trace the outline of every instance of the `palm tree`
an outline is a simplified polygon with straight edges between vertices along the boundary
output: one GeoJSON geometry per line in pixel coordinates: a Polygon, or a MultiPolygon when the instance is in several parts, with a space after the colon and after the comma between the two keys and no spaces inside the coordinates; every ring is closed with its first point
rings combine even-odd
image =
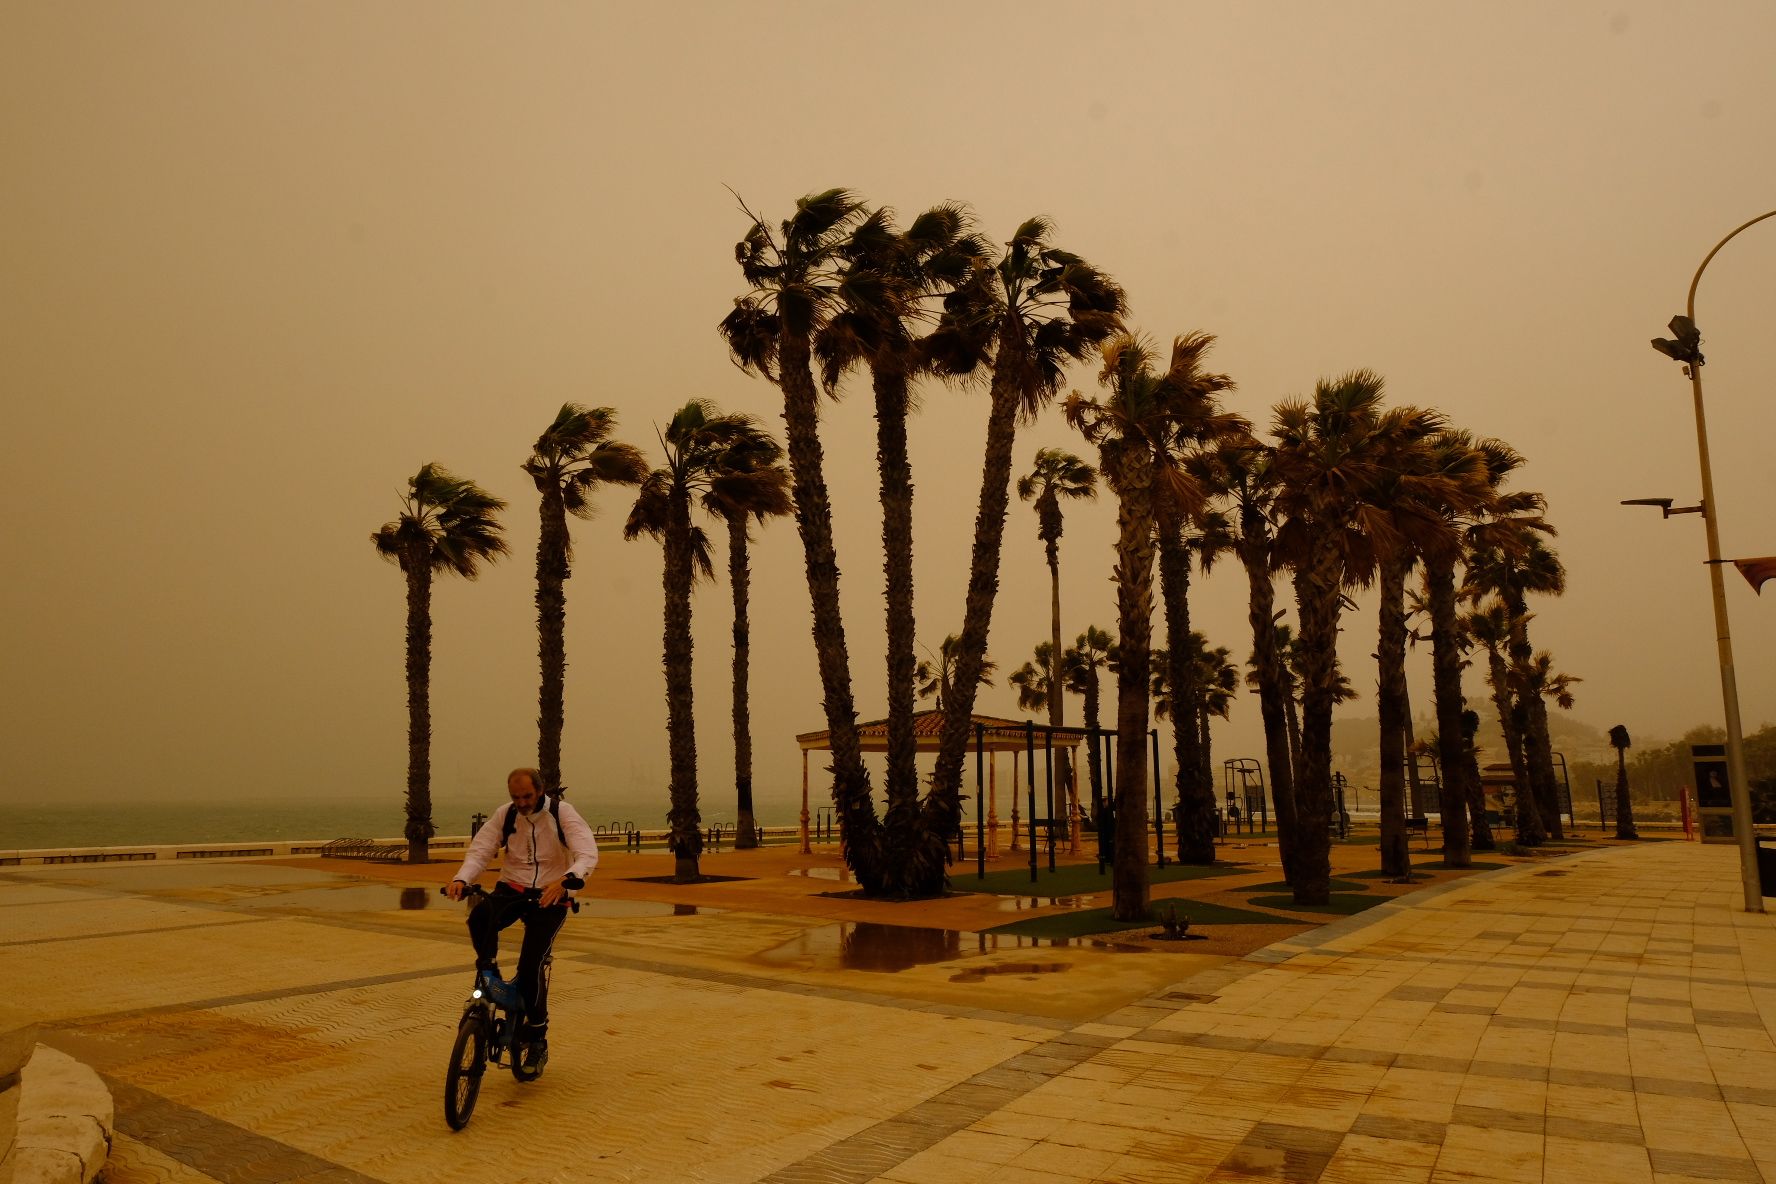
{"type": "MultiPolygon", "coordinates": [[[[1560,788],[1553,769],[1551,736],[1546,704],[1551,701],[1563,710],[1571,710],[1576,701],[1571,687],[1583,679],[1577,676],[1555,672],[1552,667],[1552,656],[1546,649],[1538,652],[1526,663],[1514,667],[1513,675],[1521,691],[1532,698],[1534,707],[1528,716],[1529,727],[1525,734],[1525,748],[1534,763],[1536,753],[1545,753],[1548,809],[1544,811],[1544,818],[1551,812],[1556,824],[1549,828],[1550,837],[1559,840],[1562,836],[1557,828],[1560,817],[1560,788]]],[[[1536,779],[1532,774],[1532,785],[1536,779]]]]}
{"type": "MultiPolygon", "coordinates": [[[[1117,661],[1117,644],[1108,632],[1093,626],[1089,626],[1063,655],[1064,690],[1082,696],[1084,724],[1092,732],[1091,750],[1096,751],[1096,735],[1100,728],[1101,681],[1099,671],[1107,667],[1115,668],[1117,661]]],[[[1098,826],[1103,800],[1101,773],[1098,762],[1088,759],[1087,764],[1093,804],[1093,825],[1098,826]]],[[[1078,802],[1073,803],[1076,813],[1078,802]]]]}
{"type": "MultiPolygon", "coordinates": [[[[1042,448],[1036,452],[1031,472],[1018,479],[1016,490],[1021,501],[1033,501],[1038,521],[1038,538],[1043,542],[1051,578],[1051,636],[1046,650],[1050,664],[1049,677],[1051,685],[1061,685],[1060,665],[1063,660],[1058,544],[1064,530],[1060,499],[1093,500],[1096,496],[1097,469],[1074,454],[1059,448],[1042,448]]],[[[1071,799],[1076,800],[1075,772],[1065,749],[1060,755],[1061,780],[1071,799]]],[[[1056,694],[1048,699],[1049,724],[1054,727],[1064,726],[1064,695],[1056,694]]]]}
{"type": "Polygon", "coordinates": [[[1018,707],[1020,711],[1029,712],[1048,709],[1051,701],[1051,688],[1060,685],[1052,680],[1057,665],[1052,658],[1051,643],[1046,641],[1036,644],[1033,660],[1025,663],[1009,676],[1008,681],[1018,691],[1018,707]]]}
{"type": "Polygon", "coordinates": [[[895,232],[889,211],[876,211],[858,223],[842,251],[850,264],[839,307],[815,337],[814,348],[827,392],[833,392],[846,372],[860,364],[869,367],[874,395],[884,557],[887,655],[887,775],[883,843],[891,854],[886,872],[888,890],[903,895],[924,894],[949,857],[945,837],[927,830],[918,803],[917,741],[914,731],[915,637],[913,567],[913,487],[907,441],[907,419],[914,405],[910,381],[930,369],[930,354],[918,329],[927,316],[925,303],[948,292],[992,248],[969,231],[970,220],[964,208],[951,202],[926,211],[903,233],[895,232]],[[899,879],[901,868],[917,869],[910,882],[899,879]]]}
{"type": "Polygon", "coordinates": [[[1383,380],[1371,371],[1360,370],[1317,385],[1312,403],[1294,399],[1276,408],[1272,429],[1278,440],[1274,462],[1280,483],[1276,507],[1282,518],[1277,544],[1292,566],[1300,619],[1299,666],[1302,688],[1302,762],[1296,773],[1299,859],[1291,886],[1297,904],[1325,904],[1330,894],[1330,825],[1333,800],[1330,763],[1331,716],[1338,685],[1336,642],[1346,581],[1361,582],[1373,568],[1377,539],[1387,540],[1391,527],[1383,513],[1363,500],[1393,456],[1392,442],[1419,434],[1415,424],[1429,414],[1417,408],[1382,409],[1383,380]]]}
{"type": "Polygon", "coordinates": [[[737,802],[735,847],[748,850],[758,845],[752,788],[752,756],[749,684],[750,630],[749,617],[750,565],[750,523],[755,519],[761,526],[773,518],[788,516],[794,509],[789,493],[789,471],[781,464],[782,448],[769,434],[760,431],[740,435],[729,449],[721,467],[713,476],[703,500],[707,510],[724,521],[728,532],[729,575],[733,602],[733,675],[732,714],[735,755],[735,783],[737,802]]]}
{"type": "Polygon", "coordinates": [[[1052,245],[1049,222],[1033,217],[1019,227],[997,261],[983,257],[945,300],[945,313],[929,343],[936,372],[959,377],[976,372],[990,357],[992,369],[982,479],[958,657],[955,708],[946,712],[933,778],[933,792],[924,805],[933,832],[952,834],[959,820],[961,774],[970,736],[969,719],[980,668],[986,657],[1011,480],[1016,421],[1031,418],[1059,392],[1066,362],[1083,359],[1120,328],[1126,298],[1117,283],[1081,258],[1052,245]]]}
{"type": "Polygon", "coordinates": [[[724,414],[708,400],[692,400],[674,414],[661,435],[665,463],[647,475],[624,529],[625,539],[645,534],[662,542],[664,607],[663,662],[665,671],[670,774],[669,845],[675,857],[675,882],[697,882],[702,842],[694,719],[691,589],[695,578],[715,576],[708,537],[691,519],[692,497],[713,494],[718,478],[740,486],[751,476],[767,487],[775,482],[773,473],[746,473],[742,467],[769,450],[761,429],[749,415],[724,414]]]}
{"type": "Polygon", "coordinates": [[[889,875],[858,733],[839,592],[839,576],[818,422],[818,391],[812,367],[812,341],[841,307],[850,275],[844,263],[851,233],[868,215],[862,200],[842,188],[801,197],[792,216],[774,228],[755,215],[735,254],[750,291],[737,300],[719,328],[737,364],[774,382],[782,391],[792,492],[812,603],[812,629],[832,753],[833,797],[839,818],[842,854],[864,893],[881,893],[889,875]]]}
{"type": "Polygon", "coordinates": [[[1207,485],[1228,502],[1232,544],[1246,572],[1248,585],[1248,622],[1253,638],[1249,682],[1258,695],[1265,737],[1267,765],[1285,881],[1292,881],[1296,815],[1292,773],[1291,736],[1299,733],[1289,727],[1294,708],[1290,687],[1293,681],[1279,644],[1273,568],[1274,534],[1272,507],[1277,489],[1270,448],[1250,435],[1222,440],[1214,450],[1193,461],[1207,485]]]}
{"type": "Polygon", "coordinates": [[[1486,601],[1463,616],[1463,627],[1469,637],[1486,651],[1488,659],[1488,681],[1513,773],[1514,785],[1514,823],[1516,842],[1525,847],[1539,847],[1546,839],[1540,812],[1529,789],[1523,740],[1513,709],[1513,684],[1507,654],[1514,629],[1510,614],[1503,602],[1495,598],[1486,601]]]}
{"type": "MultiPolygon", "coordinates": [[[[1461,544],[1457,518],[1484,501],[1487,486],[1481,457],[1463,434],[1449,431],[1435,412],[1405,421],[1407,434],[1386,443],[1395,453],[1369,493],[1369,500],[1385,517],[1386,530],[1377,533],[1378,600],[1378,705],[1381,778],[1381,871],[1394,879],[1411,874],[1405,820],[1405,765],[1410,724],[1405,667],[1407,635],[1406,576],[1416,560],[1425,559],[1430,598],[1439,604],[1433,615],[1455,613],[1453,566],[1461,544]]],[[[1433,628],[1433,677],[1437,714],[1441,820],[1446,864],[1460,868],[1471,865],[1467,777],[1461,757],[1460,711],[1462,707],[1459,646],[1433,628]]]]}
{"type": "Polygon", "coordinates": [[[1232,698],[1240,682],[1237,668],[1229,661],[1231,653],[1226,647],[1210,648],[1203,634],[1193,630],[1188,637],[1188,661],[1192,669],[1193,700],[1186,704],[1182,716],[1178,712],[1179,703],[1185,702],[1175,695],[1171,680],[1169,647],[1154,649],[1151,678],[1155,718],[1172,720],[1174,727],[1189,727],[1195,731],[1199,756],[1198,776],[1207,779],[1212,768],[1210,748],[1210,722],[1212,718],[1230,719],[1232,698]]]}
{"type": "Polygon", "coordinates": [[[1617,724],[1609,729],[1609,742],[1617,752],[1618,770],[1615,791],[1616,819],[1616,837],[1620,840],[1635,840],[1639,837],[1634,824],[1625,757],[1631,741],[1626,725],[1617,724]]]}
{"type": "Polygon", "coordinates": [[[1174,348],[1172,367],[1163,375],[1153,370],[1154,350],[1145,339],[1124,332],[1104,344],[1100,383],[1109,389],[1109,397],[1101,402],[1074,392],[1065,402],[1066,421],[1099,448],[1101,472],[1118,499],[1118,535],[1115,573],[1119,614],[1115,829],[1112,913],[1117,920],[1140,920],[1148,915],[1146,782],[1151,658],[1151,626],[1156,528],[1162,500],[1177,508],[1199,513],[1207,497],[1202,484],[1180,467],[1159,462],[1173,430],[1177,395],[1173,385],[1183,382],[1195,364],[1181,340],[1174,348]]]}
{"type": "Polygon", "coordinates": [[[397,564],[407,580],[406,665],[409,719],[405,833],[409,863],[427,863],[433,826],[429,785],[431,622],[431,587],[434,574],[452,572],[468,579],[476,579],[483,561],[492,562],[508,551],[496,516],[506,505],[471,481],[452,474],[435,463],[427,463],[410,479],[399,516],[370,535],[377,554],[397,564]]]}
{"type": "MultiPolygon", "coordinates": [[[[1165,611],[1170,682],[1185,701],[1194,702],[1199,696],[1190,659],[1189,581],[1193,540],[1186,539],[1187,528],[1199,528],[1194,544],[1206,570],[1216,552],[1231,541],[1225,518],[1208,510],[1211,490],[1194,460],[1221,440],[1249,435],[1250,423],[1242,417],[1221,411],[1218,397],[1236,385],[1227,375],[1204,372],[1202,362],[1216,338],[1197,331],[1174,341],[1171,364],[1160,385],[1168,416],[1156,461],[1179,478],[1159,483],[1155,507],[1161,598],[1165,611]]],[[[1213,782],[1203,766],[1198,727],[1173,727],[1176,778],[1178,859],[1185,863],[1212,864],[1215,857],[1215,798],[1213,782]]]]}
{"type": "Polygon", "coordinates": [[[1554,531],[1537,513],[1517,518],[1494,520],[1488,546],[1472,549],[1467,582],[1478,592],[1495,592],[1507,608],[1511,629],[1508,652],[1513,680],[1512,721],[1522,739],[1528,785],[1548,838],[1562,839],[1563,835],[1551,748],[1543,739],[1547,734],[1546,704],[1541,695],[1522,682],[1522,674],[1531,666],[1533,650],[1528,631],[1527,593],[1561,595],[1566,587],[1563,565],[1542,538],[1554,531]]]}
{"type": "MultiPolygon", "coordinates": [[[[919,662],[915,674],[915,685],[919,699],[934,699],[937,711],[948,713],[959,701],[957,678],[960,665],[959,641],[956,634],[944,637],[936,654],[928,654],[928,658],[919,662]]],[[[996,663],[989,658],[979,664],[976,675],[976,686],[993,686],[992,675],[996,670],[996,663]]]]}
{"type": "Polygon", "coordinates": [[[594,514],[593,494],[601,484],[638,485],[647,475],[647,465],[637,448],[611,439],[617,415],[610,407],[591,408],[567,402],[538,439],[522,468],[532,479],[541,497],[541,524],[536,563],[536,595],[540,664],[538,764],[544,791],[560,786],[560,750],[564,724],[565,626],[565,581],[569,578],[572,550],[567,515],[588,519],[594,514]]]}

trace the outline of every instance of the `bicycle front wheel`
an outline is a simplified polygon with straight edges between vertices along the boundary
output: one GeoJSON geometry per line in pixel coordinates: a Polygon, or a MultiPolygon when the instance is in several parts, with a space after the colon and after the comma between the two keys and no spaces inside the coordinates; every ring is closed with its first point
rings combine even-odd
{"type": "Polygon", "coordinates": [[[461,1130],[469,1121],[474,1108],[486,1063],[487,1051],[486,1026],[482,1016],[470,1011],[461,1020],[452,1050],[446,1078],[444,1105],[446,1121],[452,1130],[461,1130]]]}

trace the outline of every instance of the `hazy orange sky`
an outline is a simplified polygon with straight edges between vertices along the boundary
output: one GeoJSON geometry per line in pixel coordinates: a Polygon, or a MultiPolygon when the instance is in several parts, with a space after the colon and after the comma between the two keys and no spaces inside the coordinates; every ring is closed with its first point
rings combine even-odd
{"type": "MultiPolygon", "coordinates": [[[[1380,370],[1395,401],[1426,403],[1528,455],[1524,483],[1548,493],[1571,593],[1536,608],[1535,639],[1580,676],[1578,717],[1650,742],[1721,717],[1700,521],[1617,507],[1636,495],[1695,500],[1699,487],[1687,382],[1646,344],[1681,307],[1691,272],[1721,234],[1776,205],[1776,7],[1769,4],[754,4],[740,5],[23,3],[0,8],[0,470],[12,491],[1,582],[0,801],[209,798],[233,791],[400,798],[405,766],[402,577],[367,542],[420,464],[437,460],[505,497],[512,557],[475,582],[440,581],[435,596],[434,788],[499,793],[504,770],[534,758],[534,492],[518,464],[564,400],[617,407],[623,436],[653,451],[655,425],[693,396],[782,425],[776,389],[733,368],[714,327],[743,288],[731,250],[746,225],[725,185],[775,219],[802,193],[841,184],[908,214],[947,198],[969,202],[996,240],[1033,213],[1128,288],[1135,326],[1162,339],[1198,328],[1221,336],[1211,361],[1241,383],[1231,405],[1263,422],[1274,402],[1355,366],[1380,370]]],[[[597,522],[575,525],[564,776],[584,801],[665,789],[658,545],[619,539],[627,499],[611,493],[597,522]]],[[[1711,266],[1699,295],[1724,552],[1776,555],[1770,435],[1776,423],[1776,219],[1738,238],[1711,266]]],[[[785,802],[800,783],[794,733],[822,726],[799,544],[787,522],[766,529],[755,552],[755,737],[760,797],[785,802]]],[[[930,386],[913,425],[921,642],[959,627],[985,412],[984,394],[930,386]]],[[[882,714],[879,533],[869,401],[859,386],[824,421],[859,710],[882,714]]],[[[698,717],[706,811],[731,814],[726,586],[708,586],[696,598],[698,717]]],[[[1031,510],[1013,500],[990,652],[1009,671],[1047,634],[1047,580],[1031,510]]],[[[1113,622],[1110,500],[1071,510],[1063,546],[1066,635],[1113,622]]],[[[1776,720],[1776,592],[1761,601],[1728,573],[1746,727],[1776,720]]],[[[1244,579],[1231,565],[1197,584],[1196,624],[1244,658],[1244,579]]],[[[1343,655],[1372,715],[1373,604],[1346,617],[1343,655]]],[[[1258,713],[1245,695],[1216,734],[1216,757],[1261,754],[1258,713]]],[[[1016,445],[1020,472],[1040,444],[1083,448],[1052,412],[1016,445]]],[[[1416,706],[1428,706],[1428,659],[1412,657],[1416,706]]],[[[1012,713],[1004,680],[978,706],[1012,713]]]]}

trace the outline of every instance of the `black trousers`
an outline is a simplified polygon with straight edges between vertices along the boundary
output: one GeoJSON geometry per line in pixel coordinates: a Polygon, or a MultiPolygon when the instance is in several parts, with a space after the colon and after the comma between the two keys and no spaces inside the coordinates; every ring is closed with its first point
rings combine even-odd
{"type": "Polygon", "coordinates": [[[548,1022],[547,1007],[548,983],[544,965],[556,936],[569,911],[566,903],[545,908],[538,904],[536,896],[515,890],[504,881],[468,913],[468,925],[479,968],[489,968],[497,963],[500,933],[515,922],[523,921],[524,931],[517,971],[516,986],[525,1004],[525,1023],[539,1028],[548,1022]]]}

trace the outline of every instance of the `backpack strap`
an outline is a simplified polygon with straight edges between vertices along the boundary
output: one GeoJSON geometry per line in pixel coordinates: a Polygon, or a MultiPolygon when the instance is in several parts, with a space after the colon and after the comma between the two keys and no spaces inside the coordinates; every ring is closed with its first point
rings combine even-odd
{"type": "MultiPolygon", "coordinates": [[[[561,791],[545,793],[549,811],[555,823],[560,844],[564,851],[568,849],[560,816],[561,791]]],[[[505,808],[506,812],[502,825],[500,847],[504,849],[515,832],[517,813],[515,805],[508,804],[505,808]]]]}

